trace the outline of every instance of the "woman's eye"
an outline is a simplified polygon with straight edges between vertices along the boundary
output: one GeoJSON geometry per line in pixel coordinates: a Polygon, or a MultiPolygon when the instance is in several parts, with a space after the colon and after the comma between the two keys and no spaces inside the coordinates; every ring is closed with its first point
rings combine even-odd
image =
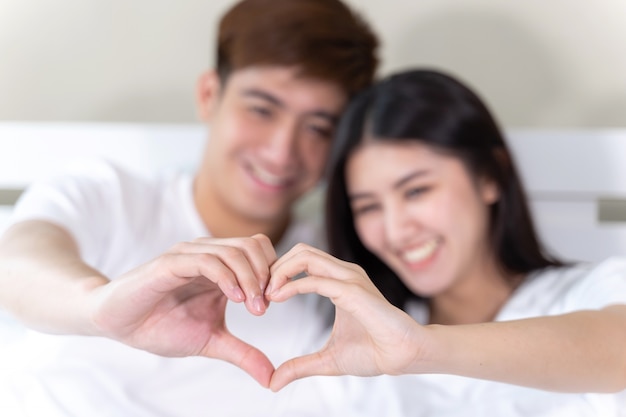
{"type": "Polygon", "coordinates": [[[315,135],[321,138],[327,139],[332,137],[333,133],[333,129],[325,126],[311,125],[308,129],[315,135]]]}
{"type": "Polygon", "coordinates": [[[357,216],[373,212],[378,208],[378,206],[374,204],[370,204],[372,205],[364,205],[352,208],[353,216],[357,216]]]}
{"type": "Polygon", "coordinates": [[[428,191],[430,187],[414,187],[416,188],[411,188],[406,191],[405,193],[406,197],[417,197],[422,195],[428,191]]]}

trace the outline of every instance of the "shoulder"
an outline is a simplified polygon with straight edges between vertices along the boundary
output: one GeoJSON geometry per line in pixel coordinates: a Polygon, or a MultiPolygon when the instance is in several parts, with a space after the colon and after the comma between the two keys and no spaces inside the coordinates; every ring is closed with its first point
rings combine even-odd
{"type": "Polygon", "coordinates": [[[509,319],[539,315],[560,314],[583,309],[599,309],[612,304],[626,304],[626,257],[615,256],[597,263],[581,263],[569,266],[547,268],[531,274],[526,280],[515,292],[503,310],[500,319],[509,319]]]}
{"type": "Polygon", "coordinates": [[[565,301],[571,304],[579,304],[584,300],[583,308],[601,308],[607,305],[617,303],[626,304],[626,257],[619,256],[615,256],[606,259],[600,262],[583,265],[573,268],[572,273],[573,277],[570,289],[566,294],[567,297],[565,301]]]}
{"type": "Polygon", "coordinates": [[[110,187],[116,184],[125,184],[143,182],[145,177],[141,176],[133,170],[114,162],[104,159],[95,158],[76,160],[54,171],[34,182],[28,187],[27,192],[40,187],[48,187],[71,190],[81,186],[92,190],[98,190],[98,186],[103,186],[110,187]]]}
{"type": "Polygon", "coordinates": [[[532,275],[528,280],[537,282],[544,281],[547,286],[558,288],[562,290],[572,291],[577,290],[582,291],[590,289],[594,286],[607,286],[613,284],[619,284],[626,283],[626,257],[618,256],[613,256],[602,261],[590,263],[580,263],[569,266],[549,268],[539,271],[532,275]]]}
{"type": "Polygon", "coordinates": [[[34,182],[27,188],[18,201],[15,208],[15,214],[28,216],[28,212],[35,214],[39,211],[76,211],[97,209],[104,206],[109,206],[111,202],[125,194],[130,194],[125,190],[145,190],[146,180],[128,169],[108,161],[98,159],[76,161],[34,182]]]}
{"type": "Polygon", "coordinates": [[[92,159],[76,161],[35,182],[28,187],[17,202],[10,221],[14,222],[36,218],[48,220],[69,228],[73,225],[81,228],[97,219],[99,223],[106,224],[107,220],[114,221],[119,218],[141,219],[162,205],[161,199],[167,194],[165,190],[180,188],[180,181],[173,175],[139,173],[131,168],[104,159],[92,159]]]}
{"type": "Polygon", "coordinates": [[[56,181],[74,181],[104,187],[118,188],[129,187],[143,187],[148,186],[151,182],[151,177],[145,174],[141,174],[130,167],[111,161],[103,159],[96,159],[76,162],[69,166],[66,172],[56,177],[56,181]]]}
{"type": "Polygon", "coordinates": [[[66,175],[57,179],[59,184],[66,184],[61,188],[65,194],[75,197],[78,205],[90,206],[94,210],[107,212],[109,216],[120,216],[128,218],[131,223],[142,223],[142,219],[158,216],[161,211],[169,211],[162,217],[167,218],[177,212],[176,208],[190,200],[193,180],[191,173],[176,171],[159,171],[149,172],[106,160],[89,161],[74,165],[69,169],[66,175]]]}

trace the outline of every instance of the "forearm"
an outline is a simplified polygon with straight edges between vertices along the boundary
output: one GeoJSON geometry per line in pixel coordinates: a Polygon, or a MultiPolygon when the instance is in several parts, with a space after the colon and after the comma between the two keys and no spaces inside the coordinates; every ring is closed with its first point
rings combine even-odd
{"type": "Polygon", "coordinates": [[[506,322],[498,322],[459,326],[428,326],[431,337],[427,349],[426,360],[416,363],[413,371],[417,373],[446,373],[510,383],[549,390],[572,392],[612,392],[626,389],[626,306],[616,306],[599,311],[582,311],[559,316],[537,318],[506,322]]]}
{"type": "Polygon", "coordinates": [[[0,241],[0,305],[25,324],[39,330],[53,333],[90,334],[94,333],[89,314],[88,295],[93,289],[109,281],[97,271],[82,262],[74,242],[64,230],[51,224],[39,221],[29,221],[14,226],[7,231],[0,241]]]}

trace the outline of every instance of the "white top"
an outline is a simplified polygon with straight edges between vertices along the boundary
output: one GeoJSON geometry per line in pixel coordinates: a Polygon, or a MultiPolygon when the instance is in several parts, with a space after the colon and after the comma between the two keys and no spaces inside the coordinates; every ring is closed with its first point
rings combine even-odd
{"type": "MultiPolygon", "coordinates": [[[[377,394],[363,396],[364,408],[381,412],[388,410],[385,415],[432,417],[607,417],[626,416],[626,391],[619,394],[575,394],[550,392],[507,384],[450,375],[409,375],[397,377],[382,376],[371,381],[371,390],[377,394]]],[[[598,309],[613,304],[626,304],[626,258],[612,258],[600,263],[550,269],[533,274],[519,287],[498,314],[496,321],[512,320],[544,315],[555,315],[585,309],[598,309]]],[[[425,305],[416,303],[409,308],[409,313],[421,323],[428,322],[428,313],[425,305]]]]}
{"type": "MultiPolygon", "coordinates": [[[[246,373],[226,362],[205,358],[163,358],[105,338],[74,336],[58,336],[29,331],[25,339],[16,341],[3,355],[0,364],[0,415],[15,416],[176,416],[315,416],[335,414],[348,404],[343,393],[342,378],[311,378],[292,385],[277,394],[263,388],[246,373]]],[[[209,235],[192,204],[192,175],[176,173],[155,177],[141,176],[108,163],[91,163],[75,167],[70,176],[55,178],[31,186],[15,207],[14,221],[38,218],[58,223],[69,229],[77,241],[84,259],[112,279],[124,272],[157,256],[178,242],[209,235]]],[[[262,350],[276,366],[288,359],[317,349],[324,340],[327,320],[332,311],[329,302],[317,296],[306,295],[281,303],[272,304],[265,315],[258,317],[248,313],[243,304],[228,303],[226,323],[232,333],[262,350]]],[[[282,253],[301,240],[323,248],[321,212],[312,205],[299,207],[292,225],[277,250],[282,253]]]]}

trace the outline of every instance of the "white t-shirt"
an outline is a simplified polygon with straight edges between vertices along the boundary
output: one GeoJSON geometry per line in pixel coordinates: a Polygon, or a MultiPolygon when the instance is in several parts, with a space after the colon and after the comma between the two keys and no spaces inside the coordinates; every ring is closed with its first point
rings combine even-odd
{"type": "MultiPolygon", "coordinates": [[[[201,357],[179,358],[163,358],[105,338],[74,336],[58,336],[29,331],[23,340],[16,341],[0,360],[0,416],[109,416],[113,417],[156,416],[316,416],[343,413],[350,408],[343,391],[342,378],[313,378],[299,381],[276,394],[263,388],[247,374],[229,363],[201,357]]],[[[209,234],[195,209],[192,197],[192,175],[172,173],[152,178],[142,177],[108,163],[92,162],[75,168],[71,174],[32,185],[15,207],[14,220],[44,219],[63,225],[76,239],[85,260],[112,279],[130,269],[154,258],[175,244],[209,234]]],[[[328,301],[315,295],[299,296],[284,303],[273,303],[264,316],[258,317],[248,313],[242,304],[229,303],[225,322],[232,333],[262,350],[276,366],[288,359],[317,349],[324,341],[332,308],[328,301]]],[[[299,206],[293,222],[276,251],[282,253],[301,240],[323,248],[321,210],[311,203],[299,206]]]]}
{"type": "MultiPolygon", "coordinates": [[[[74,336],[56,336],[30,332],[23,343],[16,344],[0,357],[0,416],[122,416],[126,417],[249,416],[345,416],[528,417],[626,416],[625,395],[579,394],[561,394],[493,382],[446,375],[383,376],[372,378],[342,377],[313,377],[294,382],[277,394],[262,388],[247,374],[230,364],[206,358],[162,358],[106,339],[74,336]]],[[[208,235],[194,208],[189,175],[174,174],[157,178],[142,178],[108,164],[97,163],[78,170],[75,176],[34,185],[22,198],[15,209],[15,221],[33,218],[42,218],[65,225],[74,235],[86,260],[112,278],[153,258],[178,242],[208,235]]],[[[548,270],[529,277],[502,309],[497,321],[601,307],[614,303],[626,303],[626,260],[612,259],[600,264],[548,270]]],[[[241,304],[229,304],[226,321],[233,333],[263,350],[275,365],[290,357],[315,350],[325,341],[327,333],[325,324],[331,309],[316,296],[303,296],[282,304],[274,304],[262,318],[250,315],[241,304]]],[[[313,204],[300,206],[296,219],[277,251],[282,253],[300,240],[323,247],[320,208],[313,204]]],[[[420,322],[428,322],[425,306],[414,305],[410,313],[420,322]]]]}
{"type": "MultiPolygon", "coordinates": [[[[426,375],[384,376],[371,380],[369,389],[377,395],[364,395],[361,401],[368,410],[388,410],[385,415],[432,417],[605,417],[626,416],[626,392],[615,394],[580,394],[558,393],[522,387],[514,385],[449,375],[426,375]]],[[[611,258],[601,263],[549,269],[530,275],[501,309],[495,321],[512,320],[544,315],[556,315],[583,309],[599,309],[612,304],[626,304],[626,258],[611,258]]],[[[415,303],[407,310],[418,321],[425,324],[428,320],[428,312],[423,304],[415,303]]]]}

